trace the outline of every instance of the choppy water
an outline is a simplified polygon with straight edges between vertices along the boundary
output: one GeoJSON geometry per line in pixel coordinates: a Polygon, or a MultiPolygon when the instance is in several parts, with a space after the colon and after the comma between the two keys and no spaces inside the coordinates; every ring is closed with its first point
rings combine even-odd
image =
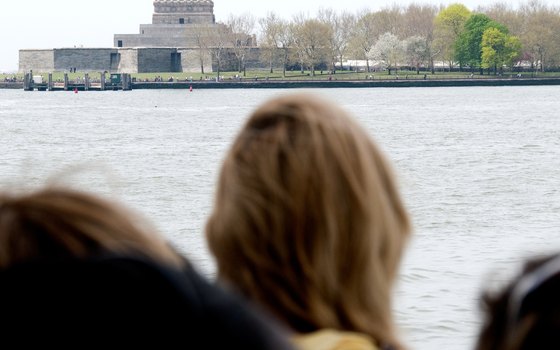
{"type": "MultiPolygon", "coordinates": [[[[509,87],[329,89],[313,91],[340,103],[352,112],[367,128],[393,161],[415,226],[415,233],[404,262],[395,307],[404,338],[412,350],[471,349],[479,326],[478,296],[483,285],[500,283],[515,271],[521,258],[560,249],[560,110],[559,87],[509,87]]],[[[210,209],[217,172],[224,153],[247,115],[260,103],[270,96],[291,91],[269,90],[232,90],[97,92],[31,92],[0,90],[0,187],[41,185],[49,178],[70,178],[88,189],[115,196],[147,216],[210,277],[215,269],[203,239],[203,226],[210,209]],[[72,176],[70,169],[87,168],[72,176]]]]}

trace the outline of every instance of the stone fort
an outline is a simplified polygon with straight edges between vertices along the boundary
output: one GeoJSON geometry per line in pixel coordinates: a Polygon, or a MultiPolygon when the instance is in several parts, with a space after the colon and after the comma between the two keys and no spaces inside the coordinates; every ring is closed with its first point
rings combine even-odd
{"type": "MultiPolygon", "coordinates": [[[[230,30],[223,24],[216,23],[214,13],[214,3],[210,0],[153,0],[154,11],[151,24],[140,24],[139,34],[115,34],[112,48],[78,48],[24,49],[19,51],[19,72],[25,72],[32,70],[38,72],[67,71],[73,69],[84,71],[101,71],[127,73],[169,72],[200,72],[203,66],[205,72],[215,71],[216,65],[215,59],[211,53],[211,44],[204,50],[200,41],[211,42],[210,37],[219,33],[226,33],[230,30]]],[[[228,61],[221,65],[222,70],[227,69],[228,61]]],[[[250,41],[251,36],[246,34],[250,41]]]]}

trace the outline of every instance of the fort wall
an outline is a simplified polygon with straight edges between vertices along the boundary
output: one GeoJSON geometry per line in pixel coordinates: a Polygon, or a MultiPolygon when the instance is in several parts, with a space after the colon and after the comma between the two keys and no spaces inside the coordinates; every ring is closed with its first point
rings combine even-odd
{"type": "MultiPolygon", "coordinates": [[[[223,24],[203,25],[188,25],[174,24],[164,25],[140,24],[140,34],[114,34],[114,47],[175,47],[198,48],[197,36],[207,37],[216,32],[220,26],[225,27],[223,24]]],[[[225,30],[223,27],[221,30],[225,30]]]]}
{"type": "Polygon", "coordinates": [[[30,49],[26,50],[19,50],[19,71],[22,72],[33,70],[38,71],[43,71],[45,72],[54,70],[54,50],[50,49],[46,50],[41,50],[30,49]]]}
{"type": "Polygon", "coordinates": [[[152,24],[176,24],[180,23],[185,24],[207,24],[215,22],[215,18],[213,13],[214,7],[213,1],[207,0],[184,0],[180,1],[168,0],[154,0],[154,13],[152,19],[152,24]]]}
{"type": "Polygon", "coordinates": [[[118,50],[107,48],[102,49],[86,48],[70,48],[66,49],[53,49],[54,70],[63,71],[72,68],[83,71],[102,71],[109,70],[111,62],[111,54],[116,54],[118,50]]]}
{"type": "Polygon", "coordinates": [[[119,47],[196,47],[196,42],[193,35],[188,35],[188,28],[183,25],[158,25],[154,26],[150,25],[141,25],[141,34],[116,34],[114,37],[114,46],[119,47]]]}
{"type": "MultiPolygon", "coordinates": [[[[181,53],[181,64],[183,72],[201,72],[201,61],[200,57],[201,53],[199,50],[182,49],[178,51],[181,53]]],[[[212,64],[212,58],[210,52],[202,52],[203,58],[204,72],[210,73],[213,71],[212,64]]]]}
{"type": "Polygon", "coordinates": [[[177,61],[173,57],[177,55],[175,49],[148,48],[138,49],[138,73],[155,72],[170,72],[179,71],[179,67],[177,65],[177,61]]]}
{"type": "Polygon", "coordinates": [[[119,49],[118,64],[118,72],[123,73],[138,73],[138,55],[136,49],[128,48],[130,49],[119,49]]]}
{"type": "MultiPolygon", "coordinates": [[[[73,68],[83,72],[100,71],[127,73],[174,72],[201,72],[201,54],[203,58],[204,71],[208,73],[217,71],[217,63],[210,51],[188,48],[130,48],[63,48],[39,50],[20,50],[19,72],[23,73],[31,70],[39,72],[68,71],[73,68]]],[[[269,67],[259,59],[259,48],[254,48],[246,55],[245,62],[247,69],[263,69],[269,67]]],[[[231,50],[226,50],[222,55],[221,71],[236,70],[238,66],[237,60],[231,50]]]]}

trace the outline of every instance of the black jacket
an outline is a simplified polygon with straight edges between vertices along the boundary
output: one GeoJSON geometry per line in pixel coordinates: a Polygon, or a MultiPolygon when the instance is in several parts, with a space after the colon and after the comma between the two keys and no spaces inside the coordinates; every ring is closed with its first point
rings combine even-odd
{"type": "Polygon", "coordinates": [[[108,348],[203,349],[272,349],[277,350],[292,349],[285,335],[275,323],[244,300],[225,291],[210,283],[192,268],[179,271],[140,259],[123,257],[113,257],[86,261],[80,260],[21,264],[0,272],[0,348],[25,348],[29,345],[52,349],[69,348],[78,349],[89,348],[104,349],[108,348]]]}

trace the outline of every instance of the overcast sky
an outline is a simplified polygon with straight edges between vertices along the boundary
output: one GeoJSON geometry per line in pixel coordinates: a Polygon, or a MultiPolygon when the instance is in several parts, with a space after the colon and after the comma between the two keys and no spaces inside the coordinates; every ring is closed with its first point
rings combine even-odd
{"type": "MultiPolygon", "coordinates": [[[[3,0],[0,9],[0,72],[18,71],[18,49],[40,48],[45,49],[67,47],[113,47],[113,34],[138,34],[140,24],[150,24],[153,11],[153,0],[3,0]]],[[[214,0],[214,9],[217,21],[225,21],[230,14],[252,13],[255,17],[263,17],[271,10],[287,20],[293,15],[301,12],[314,16],[319,8],[330,8],[339,12],[344,10],[355,13],[365,9],[376,10],[395,4],[405,5],[410,3],[444,5],[460,2],[473,11],[477,6],[495,3],[500,1],[468,0],[417,0],[403,1],[381,0],[214,0]]],[[[554,4],[560,0],[548,0],[544,3],[554,4]]],[[[513,0],[513,4],[526,3],[526,1],[513,0]]]]}

